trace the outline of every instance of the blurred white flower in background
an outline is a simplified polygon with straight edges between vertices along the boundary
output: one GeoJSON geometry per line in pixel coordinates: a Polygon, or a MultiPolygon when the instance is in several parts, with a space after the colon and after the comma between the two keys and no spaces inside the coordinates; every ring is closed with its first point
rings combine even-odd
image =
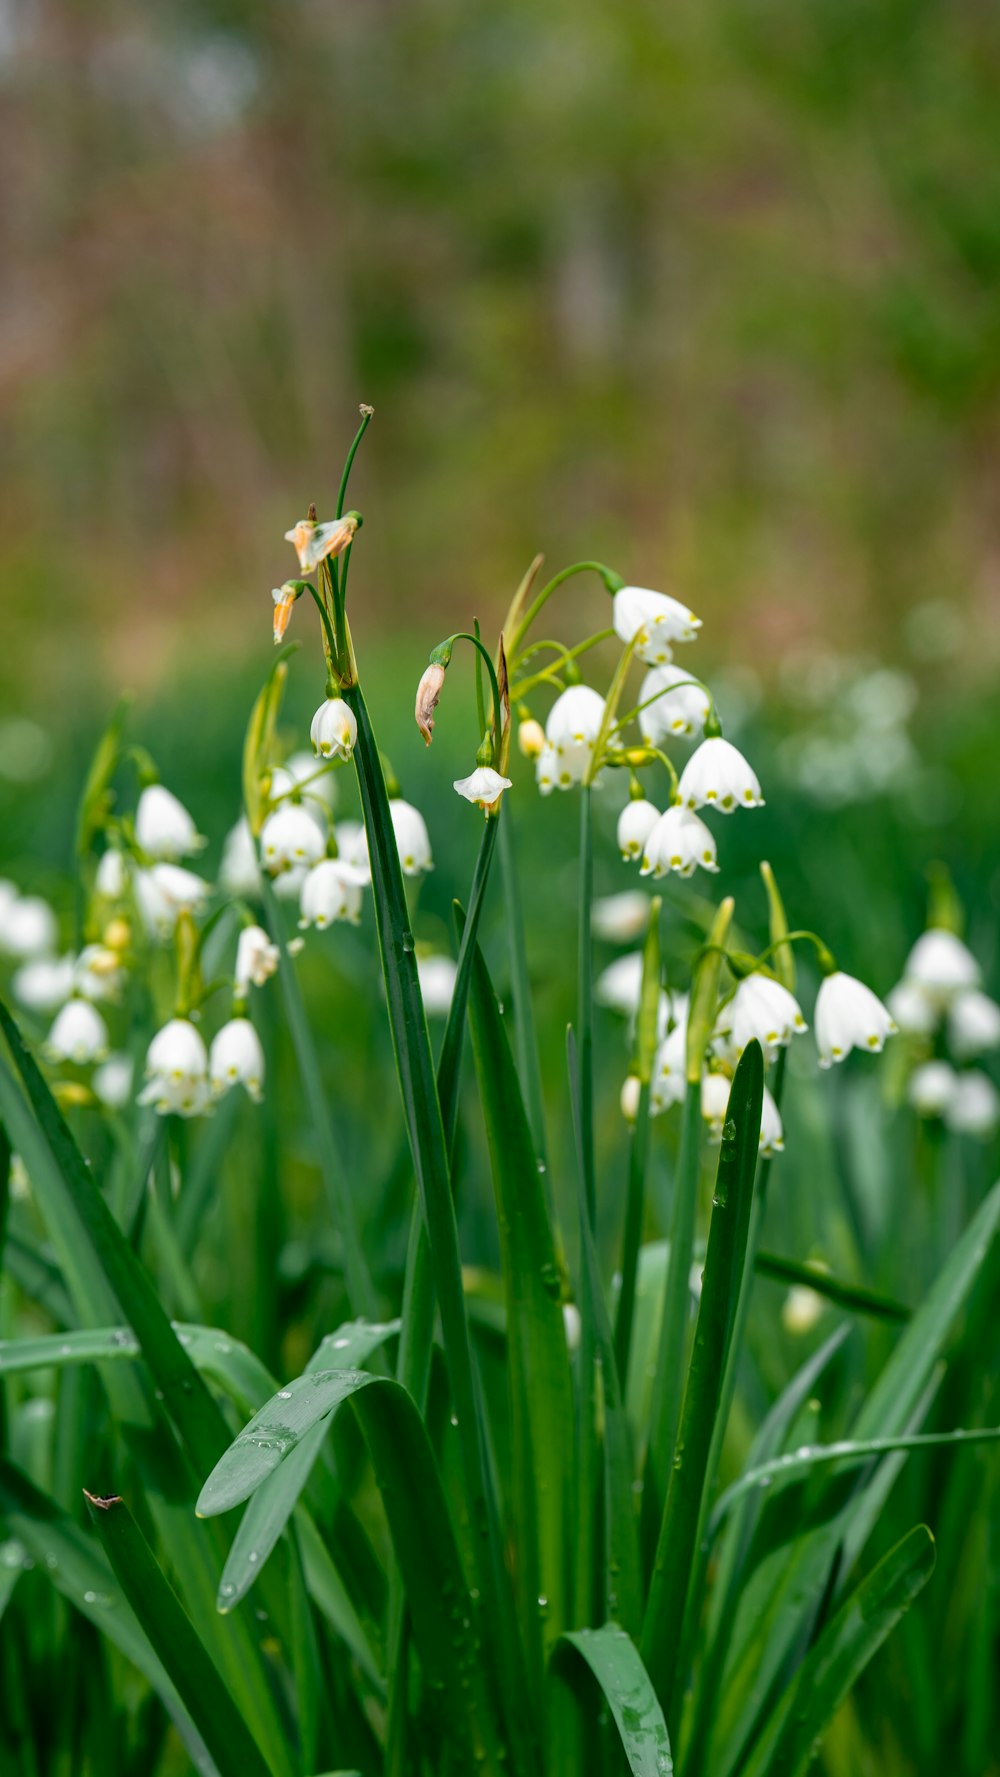
{"type": "Polygon", "coordinates": [[[202,849],[207,842],[198,832],[193,819],[181,802],[161,784],[148,785],[141,793],[135,813],[136,839],[141,851],[154,860],[175,862],[182,857],[202,849]]]}
{"type": "Polygon", "coordinates": [[[394,798],[388,803],[401,865],[404,875],[415,876],[430,871],[433,867],[429,835],[423,817],[417,809],[401,798],[394,798]]]}
{"type": "Polygon", "coordinates": [[[738,749],[719,735],[703,740],[691,756],[682,772],[678,788],[678,801],[689,809],[710,806],[728,814],[741,807],[752,808],[764,805],[760,785],[755,773],[738,749]]]}
{"type": "Polygon", "coordinates": [[[14,885],[4,884],[4,893],[0,908],[0,950],[11,956],[27,959],[52,955],[57,947],[58,935],[58,923],[54,912],[47,902],[38,896],[19,896],[15,888],[12,896],[6,892],[14,885]]]}
{"type": "Polygon", "coordinates": [[[442,1017],[447,1016],[451,1006],[458,966],[453,959],[445,955],[417,956],[418,975],[424,1007],[428,1017],[435,1016],[442,1017]]]}
{"type": "Polygon", "coordinates": [[[68,955],[61,958],[37,958],[22,965],[13,976],[11,986],[14,997],[30,1012],[53,1013],[67,1001],[73,986],[75,964],[72,956],[68,955]]]}
{"type": "Polygon", "coordinates": [[[266,931],[258,925],[243,927],[238,936],[234,976],[235,987],[238,993],[245,993],[250,986],[262,987],[279,967],[280,953],[278,946],[272,943],[266,931]]]}
{"type": "Polygon", "coordinates": [[[208,1053],[200,1033],[188,1019],[174,1018],[157,1032],[148,1047],[145,1067],[147,1082],[137,1097],[140,1104],[152,1104],[160,1115],[172,1113],[185,1117],[197,1116],[207,1108],[211,1097],[208,1073],[208,1053]]]}
{"type": "Polygon", "coordinates": [[[108,1053],[108,1033],[103,1018],[87,1000],[71,999],[58,1014],[48,1034],[46,1049],[50,1058],[85,1065],[103,1058],[108,1053]]]}
{"type": "Polygon", "coordinates": [[[815,1014],[815,1032],[821,1067],[826,1068],[842,1060],[854,1047],[874,1053],[881,1052],[887,1037],[895,1032],[896,1027],[888,1010],[872,991],[860,981],[839,970],[824,977],[818,993],[815,1014]]]}
{"type": "Polygon", "coordinates": [[[659,745],[666,741],[703,732],[711,707],[709,695],[692,674],[676,664],[661,668],[655,668],[645,676],[639,692],[639,725],[644,738],[652,745],[659,745]]]}
{"type": "Polygon", "coordinates": [[[649,832],[644,847],[640,875],[659,879],[672,872],[689,878],[699,866],[712,874],[718,871],[716,840],[710,829],[690,808],[674,805],[666,810],[649,832]]]}
{"type": "Polygon", "coordinates": [[[956,1057],[963,1061],[1000,1048],[1000,1005],[978,989],[960,994],[950,1005],[947,1017],[949,1042],[956,1057]]]}
{"type": "Polygon", "coordinates": [[[941,1009],[948,1006],[954,996],[979,987],[981,974],[978,962],[962,941],[951,931],[932,927],[923,933],[913,946],[905,963],[903,980],[920,990],[931,1005],[941,1009]]]}
{"type": "Polygon", "coordinates": [[[945,1122],[952,1131],[982,1139],[992,1136],[1000,1123],[1000,1094],[990,1077],[980,1070],[972,1069],[956,1075],[954,1094],[944,1109],[945,1122]]]}
{"type": "Polygon", "coordinates": [[[943,1116],[955,1093],[958,1077],[954,1069],[948,1062],[941,1060],[931,1060],[915,1068],[907,1086],[907,1099],[920,1116],[938,1118],[943,1116]]]}
{"type": "Polygon", "coordinates": [[[123,1053],[111,1053],[96,1069],[91,1080],[91,1086],[96,1098],[109,1109],[121,1109],[128,1103],[131,1095],[134,1075],[134,1064],[131,1056],[123,1053]]]}
{"type": "Polygon", "coordinates": [[[284,803],[266,818],[262,829],[260,842],[262,862],[270,874],[275,875],[297,866],[308,866],[318,863],[323,856],[326,848],[325,838],[311,812],[300,804],[284,803]]]}
{"type": "Polygon", "coordinates": [[[628,942],[639,936],[646,930],[649,919],[650,898],[639,890],[628,890],[615,895],[595,899],[592,908],[592,930],[595,937],[611,942],[628,942]]]}
{"type": "Polygon", "coordinates": [[[223,1026],[212,1041],[209,1060],[209,1076],[213,1093],[219,1095],[237,1084],[242,1084],[252,1099],[257,1102],[261,1100],[265,1069],[263,1049],[253,1024],[246,1017],[235,1017],[223,1026]]]}
{"type": "Polygon", "coordinates": [[[219,884],[224,893],[233,897],[256,896],[259,891],[259,865],[257,849],[248,821],[244,815],[230,830],[225,839],[219,871],[219,884]]]}
{"type": "Polygon", "coordinates": [[[301,887],[299,925],[304,929],[314,924],[321,930],[336,922],[359,923],[364,889],[364,878],[357,868],[338,858],[322,860],[307,872],[301,887]]]}
{"type": "Polygon", "coordinates": [[[617,843],[623,859],[629,862],[641,856],[649,835],[660,818],[660,812],[647,798],[632,798],[622,810],[617,822],[617,843]]]}

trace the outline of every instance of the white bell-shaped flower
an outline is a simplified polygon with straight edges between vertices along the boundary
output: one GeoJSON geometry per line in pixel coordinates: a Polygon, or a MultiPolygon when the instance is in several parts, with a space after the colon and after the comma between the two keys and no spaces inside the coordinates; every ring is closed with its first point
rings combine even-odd
{"type": "Polygon", "coordinates": [[[582,1334],[582,1321],[579,1309],[574,1302],[565,1302],[562,1307],[565,1337],[568,1352],[572,1354],[577,1351],[580,1345],[582,1334]]]}
{"type": "Polygon", "coordinates": [[[19,1003],[29,1011],[40,1013],[53,1013],[65,1004],[72,992],[74,976],[74,960],[70,955],[62,958],[39,957],[23,964],[14,975],[11,984],[12,993],[19,1003]]]}
{"type": "Polygon", "coordinates": [[[701,1082],[701,1114],[708,1126],[709,1140],[721,1144],[732,1082],[728,1076],[718,1073],[705,1073],[701,1082]]]}
{"type": "Polygon", "coordinates": [[[687,670],[676,665],[652,669],[644,678],[639,694],[639,727],[649,745],[658,746],[669,740],[702,733],[710,713],[711,705],[708,693],[687,670]]]}
{"type": "Polygon", "coordinates": [[[641,992],[643,969],[643,956],[641,950],[618,957],[603,970],[594,983],[594,998],[598,1004],[627,1016],[633,1016],[638,1010],[641,992]]]}
{"type": "Polygon", "coordinates": [[[77,993],[93,1002],[118,1001],[125,979],[125,973],[119,953],[101,944],[92,944],[85,947],[77,959],[74,968],[74,986],[77,993]]]}
{"type": "Polygon", "coordinates": [[[616,943],[630,942],[644,933],[648,925],[650,901],[647,895],[637,889],[595,899],[592,908],[592,931],[596,938],[616,943]]]}
{"type": "Polygon", "coordinates": [[[147,1083],[137,1097],[139,1103],[153,1105],[159,1115],[176,1114],[185,1117],[197,1116],[208,1107],[211,1098],[208,1074],[208,1055],[203,1038],[189,1019],[175,1017],[157,1032],[148,1048],[145,1067],[147,1083]]]}
{"type": "Polygon", "coordinates": [[[769,1157],[784,1151],[784,1140],[782,1120],[775,1099],[766,1085],[763,1092],[760,1130],[759,1135],[759,1151],[762,1156],[769,1157]]]}
{"type": "Polygon", "coordinates": [[[95,879],[96,892],[112,901],[120,900],[126,892],[128,883],[128,875],[123,855],[117,848],[111,847],[103,853],[98,863],[95,879]]]}
{"type": "Polygon", "coordinates": [[[690,877],[698,866],[714,874],[718,871],[716,840],[707,825],[688,807],[673,804],[659,819],[648,835],[644,850],[640,874],[660,878],[673,871],[684,877],[690,877]]]}
{"type": "Polygon", "coordinates": [[[273,891],[277,898],[290,904],[299,902],[302,888],[309,868],[304,865],[296,865],[278,874],[273,880],[273,891]]]}
{"type": "Polygon", "coordinates": [[[0,920],[0,951],[14,957],[28,959],[50,955],[55,951],[58,938],[58,925],[55,914],[47,902],[38,896],[17,896],[6,908],[0,920]]]}
{"type": "Polygon", "coordinates": [[[450,1009],[457,975],[457,965],[453,959],[445,955],[433,955],[417,958],[417,969],[422,999],[427,1016],[446,1017],[450,1009]]]}
{"type": "Polygon", "coordinates": [[[766,1059],[773,1060],[779,1047],[787,1046],[793,1035],[805,1031],[807,1026],[798,1003],[789,990],[768,975],[752,973],[740,982],[732,998],[721,1010],[716,1021],[715,1037],[723,1041],[727,1058],[735,1061],[754,1038],[760,1043],[766,1059]]]}
{"type": "Polygon", "coordinates": [[[257,848],[248,822],[244,816],[230,830],[225,839],[219,871],[219,885],[226,895],[234,898],[255,897],[259,892],[259,864],[257,848]]]}
{"type": "Polygon", "coordinates": [[[584,685],[574,685],[562,692],[551,709],[546,725],[546,740],[558,750],[576,747],[593,748],[603,724],[605,712],[605,701],[596,690],[584,685]]]}
{"type": "Polygon", "coordinates": [[[137,903],[144,926],[151,936],[164,940],[173,935],[180,912],[198,913],[211,893],[211,884],[184,867],[168,863],[159,863],[148,869],[137,869],[134,876],[134,889],[137,903]]]}
{"type": "MultiPolygon", "coordinates": [[[[329,812],[327,802],[322,796],[313,794],[311,788],[301,788],[298,776],[291,771],[290,765],[271,767],[268,801],[273,812],[285,807],[294,806],[305,812],[314,823],[322,836],[324,850],[329,832],[329,812]]],[[[313,759],[314,766],[318,763],[313,759]]]]}
{"type": "Polygon", "coordinates": [[[904,968],[904,980],[919,988],[934,1005],[944,1008],[960,993],[980,987],[981,973],[978,962],[962,941],[952,932],[936,928],[924,932],[912,948],[904,968]]]}
{"type": "Polygon", "coordinates": [[[613,599],[613,626],[617,635],[626,644],[635,640],[637,656],[653,665],[671,661],[671,645],[694,640],[702,622],[687,606],[669,596],[646,588],[626,586],[615,593],[613,599]]]}
{"type": "Polygon", "coordinates": [[[108,1053],[108,1033],[103,1018],[87,1000],[71,999],[58,1014],[50,1030],[46,1044],[47,1053],[54,1060],[63,1060],[83,1065],[99,1060],[108,1053]]]}
{"type": "Polygon", "coordinates": [[[288,757],[283,768],[292,783],[298,787],[305,798],[310,798],[320,801],[329,812],[335,807],[337,798],[337,786],[336,773],[319,762],[313,752],[299,751],[288,757]]]}
{"type": "Polygon", "coordinates": [[[560,783],[560,772],[559,757],[554,746],[546,741],[535,757],[536,761],[536,783],[541,795],[548,796],[556,787],[569,788],[573,780],[567,773],[566,783],[560,783]]]}
{"type": "Polygon", "coordinates": [[[366,883],[371,883],[371,872],[367,833],[363,822],[352,820],[345,820],[336,822],[334,833],[338,856],[358,870],[366,883]]]}
{"type": "Polygon", "coordinates": [[[253,1024],[246,1017],[235,1017],[223,1026],[212,1041],[209,1060],[209,1073],[212,1091],[217,1096],[238,1084],[242,1084],[251,1098],[258,1103],[261,1099],[265,1070],[263,1049],[253,1024]]]}
{"type": "Polygon", "coordinates": [[[757,777],[739,750],[719,735],[703,740],[691,756],[683,770],[678,787],[678,796],[681,803],[691,809],[710,806],[728,814],[739,808],[751,808],[764,805],[757,777]]]}
{"type": "Polygon", "coordinates": [[[931,1060],[915,1069],[910,1078],[907,1089],[907,1100],[920,1117],[942,1118],[956,1093],[957,1075],[950,1064],[942,1060],[931,1060]]]}
{"type": "Polygon", "coordinates": [[[238,939],[234,975],[234,985],[238,994],[244,995],[251,986],[262,987],[279,968],[280,954],[278,946],[272,943],[266,931],[257,924],[242,928],[238,939]]]}
{"type": "Polygon", "coordinates": [[[345,762],[350,760],[357,738],[357,721],[351,708],[342,699],[326,699],[313,716],[310,731],[310,737],[315,751],[321,758],[337,758],[345,762]]]}
{"type": "Polygon", "coordinates": [[[956,1076],[955,1091],[944,1113],[947,1127],[954,1132],[984,1139],[991,1137],[1000,1122],[1000,1095],[990,1077],[981,1070],[971,1069],[956,1076]]]}
{"type": "Polygon", "coordinates": [[[300,804],[284,803],[268,816],[263,825],[260,841],[262,861],[269,874],[275,875],[298,866],[310,866],[319,862],[325,851],[324,836],[312,815],[300,804]]]}
{"type": "Polygon", "coordinates": [[[682,1102],[686,1094],[686,1052],[687,1032],[685,1023],[679,1023],[657,1048],[652,1068],[650,1109],[652,1115],[659,1115],[672,1106],[682,1102]]]}
{"type": "Polygon", "coordinates": [[[135,813],[135,831],[139,848],[153,860],[175,861],[202,848],[207,842],[198,832],[192,817],[180,801],[161,784],[148,785],[141,793],[135,813]]]}
{"type": "Polygon", "coordinates": [[[299,927],[305,929],[314,924],[321,930],[336,922],[359,923],[364,890],[358,869],[338,858],[322,860],[308,871],[301,887],[299,927]]]}
{"type": "Polygon", "coordinates": [[[1000,1048],[1000,1005],[978,989],[960,994],[952,1003],[948,1013],[948,1036],[951,1049],[957,1058],[965,1060],[1000,1048]]]}
{"type": "Polygon", "coordinates": [[[134,1067],[132,1057],[123,1053],[112,1053],[96,1069],[91,1080],[91,1087],[95,1096],[106,1108],[115,1110],[123,1108],[129,1101],[132,1090],[134,1067]]]}
{"type": "Polygon", "coordinates": [[[899,1030],[906,1035],[916,1037],[932,1035],[938,1023],[938,1011],[921,989],[911,982],[902,979],[887,995],[886,1004],[899,1030]]]}
{"type": "Polygon", "coordinates": [[[396,798],[388,802],[401,865],[404,875],[417,876],[433,868],[429,835],[423,817],[417,809],[403,799],[396,798]]]}
{"type": "Polygon", "coordinates": [[[455,780],[453,786],[456,792],[471,803],[481,807],[487,815],[494,808],[503,791],[512,788],[512,780],[503,776],[490,767],[479,766],[471,774],[461,780],[455,780]]]}
{"type": "Polygon", "coordinates": [[[644,798],[636,798],[629,801],[621,812],[617,825],[617,841],[623,860],[630,861],[640,857],[650,833],[660,818],[660,811],[650,802],[644,798]]]}
{"type": "Polygon", "coordinates": [[[815,1030],[820,1066],[826,1068],[842,1060],[854,1047],[874,1053],[881,1052],[887,1037],[895,1032],[896,1027],[888,1010],[872,991],[860,981],[840,971],[826,975],[819,989],[815,1014],[815,1030]]]}
{"type": "Polygon", "coordinates": [[[622,1115],[626,1122],[633,1124],[637,1121],[640,1101],[641,1085],[639,1077],[630,1073],[624,1080],[620,1091],[619,1102],[622,1115]]]}

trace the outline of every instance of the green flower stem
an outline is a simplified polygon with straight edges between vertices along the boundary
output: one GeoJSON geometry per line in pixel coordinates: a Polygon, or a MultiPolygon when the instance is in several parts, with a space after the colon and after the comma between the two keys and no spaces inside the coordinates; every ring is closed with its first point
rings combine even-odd
{"type": "Polygon", "coordinates": [[[378,750],[361,687],[355,683],[343,691],[359,725],[354,755],[372,862],[373,891],[391,1031],[405,1119],[426,1226],[460,1445],[481,1600],[481,1624],[505,1712],[514,1769],[530,1771],[537,1761],[527,1743],[520,1701],[524,1694],[523,1656],[517,1631],[510,1581],[504,1566],[500,1530],[490,1503],[461,1270],[461,1261],[444,1125],[438,1096],[401,871],[378,750]]]}
{"type": "Polygon", "coordinates": [[[502,821],[499,844],[511,984],[513,992],[515,1045],[519,1074],[539,1168],[545,1169],[550,1215],[556,1225],[551,1183],[548,1177],[544,1109],[539,1051],[529,984],[523,908],[515,856],[511,811],[507,810],[502,821]]]}
{"type": "Polygon", "coordinates": [[[580,866],[578,932],[578,1076],[581,1165],[587,1216],[592,1231],[596,1220],[596,1189],[593,1114],[593,998],[591,930],[593,891],[592,792],[588,783],[581,788],[580,833],[580,866]]]}
{"type": "Polygon", "coordinates": [[[685,1376],[686,1333],[690,1310],[690,1279],[697,1206],[701,1137],[701,1080],[689,1082],[683,1104],[679,1155],[675,1175],[668,1262],[652,1412],[652,1422],[645,1466],[642,1505],[642,1536],[644,1552],[651,1558],[662,1517],[673,1456],[685,1376]]]}
{"type": "Polygon", "coordinates": [[[512,687],[510,695],[512,704],[516,703],[542,684],[561,684],[559,674],[569,664],[597,645],[615,638],[615,631],[609,628],[597,632],[572,648],[567,648],[562,644],[549,640],[535,644],[522,655],[519,663],[522,667],[532,656],[543,648],[552,648],[558,657],[541,670],[529,676],[512,687]]]}
{"type": "Polygon", "coordinates": [[[344,1279],[353,1314],[375,1321],[380,1317],[378,1299],[363,1250],[353,1204],[331,1124],[320,1068],[292,958],[288,954],[280,911],[268,877],[261,872],[261,890],[268,929],[281,954],[279,974],[285,1010],[301,1081],[312,1121],[324,1187],[333,1224],[341,1236],[344,1258],[344,1279]]]}
{"type": "Polygon", "coordinates": [[[573,564],[557,573],[540,591],[523,617],[517,623],[508,650],[511,663],[516,662],[521,642],[555,590],[566,581],[577,574],[590,571],[597,573],[608,585],[609,579],[615,581],[619,578],[606,565],[596,561],[588,560],[573,564]]]}
{"type": "Polygon", "coordinates": [[[347,454],[338,493],[335,516],[338,521],[343,515],[349,480],[355,457],[373,415],[373,409],[363,407],[361,422],[347,454]]]}
{"type": "Polygon", "coordinates": [[[709,698],[712,712],[714,712],[714,703],[708,686],[698,679],[690,677],[665,686],[652,697],[645,700],[630,710],[616,721],[610,732],[611,736],[621,731],[644,711],[658,702],[663,697],[676,690],[693,687],[702,690],[709,698]]]}
{"type": "Polygon", "coordinates": [[[621,1287],[617,1307],[614,1342],[616,1362],[622,1392],[627,1386],[628,1365],[635,1305],[638,1259],[641,1242],[651,1129],[650,1106],[651,1085],[647,1080],[640,1083],[637,1116],[630,1143],[626,1206],[621,1263],[621,1287]]]}
{"type": "MultiPolygon", "coordinates": [[[[488,651],[478,635],[470,632],[455,632],[440,646],[448,649],[456,640],[464,640],[470,643],[477,651],[479,662],[485,663],[491,687],[493,708],[494,739],[494,761],[497,757],[503,728],[503,712],[497,676],[493,661],[488,651]]],[[[480,728],[485,729],[485,714],[480,710],[480,728]]]]}

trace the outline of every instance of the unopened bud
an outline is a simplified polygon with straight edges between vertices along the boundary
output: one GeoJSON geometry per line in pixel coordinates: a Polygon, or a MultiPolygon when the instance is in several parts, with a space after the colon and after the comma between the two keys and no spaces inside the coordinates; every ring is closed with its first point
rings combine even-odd
{"type": "Polygon", "coordinates": [[[283,586],[272,590],[272,597],[274,602],[273,627],[274,644],[280,644],[286,632],[294,604],[301,595],[302,588],[300,583],[286,582],[283,586]]]}
{"type": "Polygon", "coordinates": [[[434,711],[438,703],[445,681],[445,666],[438,662],[432,662],[425,670],[418,685],[415,702],[415,721],[428,747],[431,743],[434,725],[434,711]]]}
{"type": "Polygon", "coordinates": [[[522,755],[529,759],[537,759],[541,754],[545,745],[545,734],[541,724],[535,718],[527,718],[518,724],[518,746],[522,755]]]}
{"type": "Polygon", "coordinates": [[[127,950],[131,942],[131,927],[128,921],[122,918],[117,918],[110,921],[103,932],[102,944],[110,951],[121,952],[127,950]]]}

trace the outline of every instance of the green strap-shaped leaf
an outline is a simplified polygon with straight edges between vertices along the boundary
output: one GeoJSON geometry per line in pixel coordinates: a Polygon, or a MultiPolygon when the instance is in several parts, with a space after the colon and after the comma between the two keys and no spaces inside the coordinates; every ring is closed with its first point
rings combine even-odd
{"type": "Polygon", "coordinates": [[[905,1536],[858,1586],[826,1628],[778,1702],[747,1769],[746,1777],[803,1777],[816,1754],[817,1743],[855,1681],[930,1577],[935,1559],[934,1540],[926,1526],[917,1526],[905,1536]]]}
{"type": "MultiPolygon", "coordinates": [[[[138,1340],[130,1327],[123,1326],[69,1331],[58,1334],[0,1342],[0,1376],[51,1367],[58,1369],[91,1363],[133,1361],[144,1356],[138,1340]]],[[[172,1322],[173,1329],[198,1371],[220,1385],[240,1408],[251,1413],[274,1392],[274,1378],[245,1344],[223,1331],[190,1323],[172,1322]]]]}
{"type": "Polygon", "coordinates": [[[571,1684],[573,1661],[569,1649],[585,1663],[599,1685],[612,1712],[633,1777],[671,1777],[673,1766],[668,1731],[653,1684],[635,1645],[624,1629],[611,1623],[597,1629],[566,1633],[555,1653],[550,1670],[554,1683],[571,1684]]]}
{"type": "Polygon", "coordinates": [[[241,1714],[123,1500],[116,1498],[99,1499],[87,1494],[91,1514],[119,1584],[204,1741],[222,1777],[272,1777],[268,1767],[241,1714]]]}
{"type": "Polygon", "coordinates": [[[731,1087],[721,1148],[698,1318],[643,1630],[642,1652],[669,1715],[673,1712],[680,1677],[678,1664],[688,1587],[694,1561],[709,1456],[744,1268],[757,1157],[763,1087],[763,1063],[760,1045],[752,1041],[742,1055],[731,1087]]]}
{"type": "Polygon", "coordinates": [[[823,1298],[856,1313],[897,1323],[906,1323],[913,1312],[903,1304],[860,1286],[847,1283],[815,1267],[767,1252],[757,1252],[754,1258],[754,1269],[758,1274],[774,1280],[809,1289],[823,1298]]]}
{"type": "Polygon", "coordinates": [[[121,1590],[100,1548],[48,1495],[40,1491],[12,1464],[0,1461],[0,1511],[11,1534],[19,1540],[39,1570],[45,1573],[57,1590],[111,1642],[143,1675],[159,1696],[175,1724],[197,1771],[213,1777],[215,1766],[178,1693],[121,1590]]]}
{"type": "Polygon", "coordinates": [[[573,1398],[555,1243],[533,1141],[511,1052],[486,964],[477,945],[472,975],[471,1016],[472,1043],[496,1200],[505,1296],[518,1556],[517,1560],[522,1629],[535,1671],[544,1671],[543,1644],[556,1639],[568,1622],[566,1526],[569,1503],[569,1465],[573,1432],[573,1398]],[[548,1600],[544,1616],[539,1616],[539,1596],[548,1600]]]}
{"type": "MultiPolygon", "coordinates": [[[[328,1418],[323,1418],[305,1435],[273,1474],[262,1483],[251,1499],[232,1544],[219,1584],[219,1609],[225,1612],[232,1610],[259,1576],[307,1484],[328,1429],[328,1418]]],[[[348,1323],[324,1339],[303,1373],[309,1375],[324,1369],[354,1370],[364,1364],[369,1355],[399,1330],[399,1322],[372,1324],[359,1321],[348,1323]]],[[[354,1644],[371,1676],[379,1676],[360,1624],[355,1624],[354,1644]]]]}
{"type": "Polygon", "coordinates": [[[406,1592],[416,1642],[431,1692],[444,1706],[443,1726],[455,1740],[457,1754],[470,1767],[494,1775],[504,1768],[489,1699],[473,1609],[437,1465],[425,1425],[407,1391],[390,1379],[354,1370],[326,1370],[302,1376],[274,1396],[239,1435],[206,1481],[197,1506],[201,1516],[224,1512],[250,1496],[289,1457],[309,1431],[350,1398],[372,1458],[406,1592]]]}

